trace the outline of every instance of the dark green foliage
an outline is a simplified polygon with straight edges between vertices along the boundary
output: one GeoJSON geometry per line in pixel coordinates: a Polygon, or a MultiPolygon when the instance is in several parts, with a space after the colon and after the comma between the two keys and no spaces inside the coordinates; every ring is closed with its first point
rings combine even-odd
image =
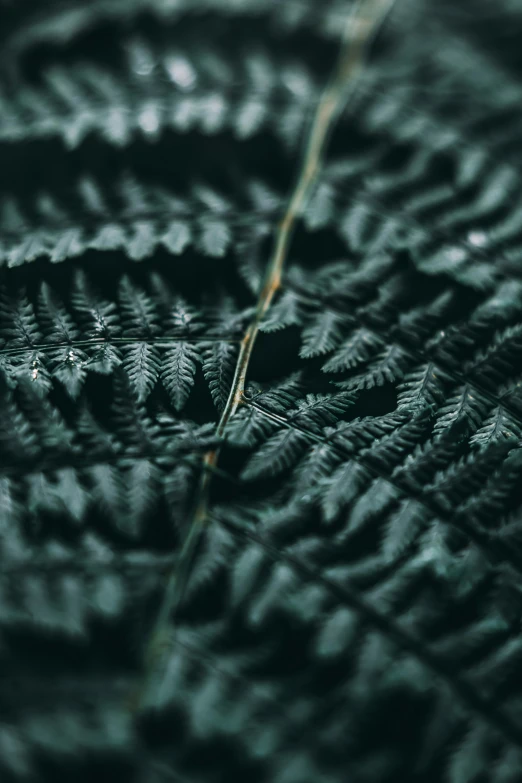
{"type": "Polygon", "coordinates": [[[347,101],[331,126],[304,204],[293,203],[312,127],[345,37],[356,46],[356,32],[345,33],[351,0],[18,0],[0,0],[0,559],[0,780],[4,781],[102,781],[209,783],[520,783],[522,766],[520,669],[522,662],[522,319],[520,155],[521,105],[520,9],[516,2],[397,0],[379,21],[380,0],[362,2],[374,15],[375,35],[344,83],[325,95],[347,101]],[[291,221],[280,287],[267,278],[274,240],[291,221]],[[246,364],[243,355],[257,326],[260,332],[246,364]]]}

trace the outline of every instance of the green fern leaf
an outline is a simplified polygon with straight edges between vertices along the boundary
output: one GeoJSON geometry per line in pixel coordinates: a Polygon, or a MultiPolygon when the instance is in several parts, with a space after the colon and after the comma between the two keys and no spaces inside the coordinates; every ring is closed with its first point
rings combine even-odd
{"type": "Polygon", "coordinates": [[[170,396],[176,410],[182,410],[190,394],[194,381],[197,363],[200,359],[198,351],[189,343],[180,341],[173,347],[166,350],[163,355],[161,374],[162,382],[170,396]]]}

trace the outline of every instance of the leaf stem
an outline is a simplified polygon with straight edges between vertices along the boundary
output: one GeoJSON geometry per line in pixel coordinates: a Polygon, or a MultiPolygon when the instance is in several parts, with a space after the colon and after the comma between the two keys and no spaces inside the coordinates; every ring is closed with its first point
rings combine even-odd
{"type": "MultiPolygon", "coordinates": [[[[366,51],[379,26],[394,0],[360,0],[346,23],[342,44],[335,70],[320,99],[310,128],[296,182],[291,192],[285,212],[276,227],[273,248],[266,269],[264,283],[260,292],[254,314],[242,340],[230,393],[216,429],[216,436],[223,437],[227,424],[243,401],[245,383],[251,357],[261,322],[281,284],[282,273],[296,223],[305,207],[321,170],[323,155],[329,135],[353,88],[354,82],[362,68],[366,51]]],[[[169,619],[181,600],[201,531],[208,516],[208,499],[212,473],[218,461],[219,449],[213,449],[204,454],[202,474],[196,503],[190,525],[181,549],[178,565],[170,574],[161,607],[146,650],[145,669],[145,681],[137,703],[137,707],[145,707],[156,702],[153,691],[155,682],[161,689],[161,681],[156,676],[156,666],[168,650],[172,636],[168,629],[169,619]]]]}

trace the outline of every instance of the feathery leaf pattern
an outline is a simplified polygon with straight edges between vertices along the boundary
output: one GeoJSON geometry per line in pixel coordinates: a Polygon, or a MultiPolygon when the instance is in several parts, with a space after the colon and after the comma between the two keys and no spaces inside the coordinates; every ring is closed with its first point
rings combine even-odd
{"type": "Polygon", "coordinates": [[[0,0],[1,75],[0,80],[0,617],[2,658],[0,768],[1,781],[129,780],[135,783],[242,781],[257,783],[419,783],[518,783],[522,764],[521,663],[522,302],[519,139],[522,126],[518,28],[522,18],[515,2],[460,4],[430,0],[130,0],[0,0]]]}

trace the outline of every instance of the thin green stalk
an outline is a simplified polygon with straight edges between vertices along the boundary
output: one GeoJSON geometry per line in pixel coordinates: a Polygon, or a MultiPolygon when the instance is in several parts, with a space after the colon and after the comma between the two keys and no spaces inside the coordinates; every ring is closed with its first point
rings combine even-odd
{"type": "MultiPolygon", "coordinates": [[[[344,107],[354,87],[355,80],[361,71],[368,46],[394,0],[362,0],[349,18],[344,31],[343,41],[335,70],[320,99],[310,128],[296,182],[291,192],[285,212],[276,228],[273,249],[267,264],[264,281],[253,317],[242,339],[230,393],[216,430],[217,437],[222,437],[228,423],[243,400],[246,377],[260,324],[281,284],[282,273],[296,223],[303,212],[321,171],[325,147],[335,121],[344,107]]],[[[165,651],[169,649],[173,637],[168,623],[182,598],[199,538],[208,516],[207,506],[212,472],[218,462],[219,448],[205,453],[203,460],[204,467],[198,491],[198,497],[178,561],[179,565],[173,570],[168,579],[161,607],[147,648],[145,664],[145,680],[142,691],[138,695],[138,708],[155,702],[153,688],[157,667],[165,651]]]]}

